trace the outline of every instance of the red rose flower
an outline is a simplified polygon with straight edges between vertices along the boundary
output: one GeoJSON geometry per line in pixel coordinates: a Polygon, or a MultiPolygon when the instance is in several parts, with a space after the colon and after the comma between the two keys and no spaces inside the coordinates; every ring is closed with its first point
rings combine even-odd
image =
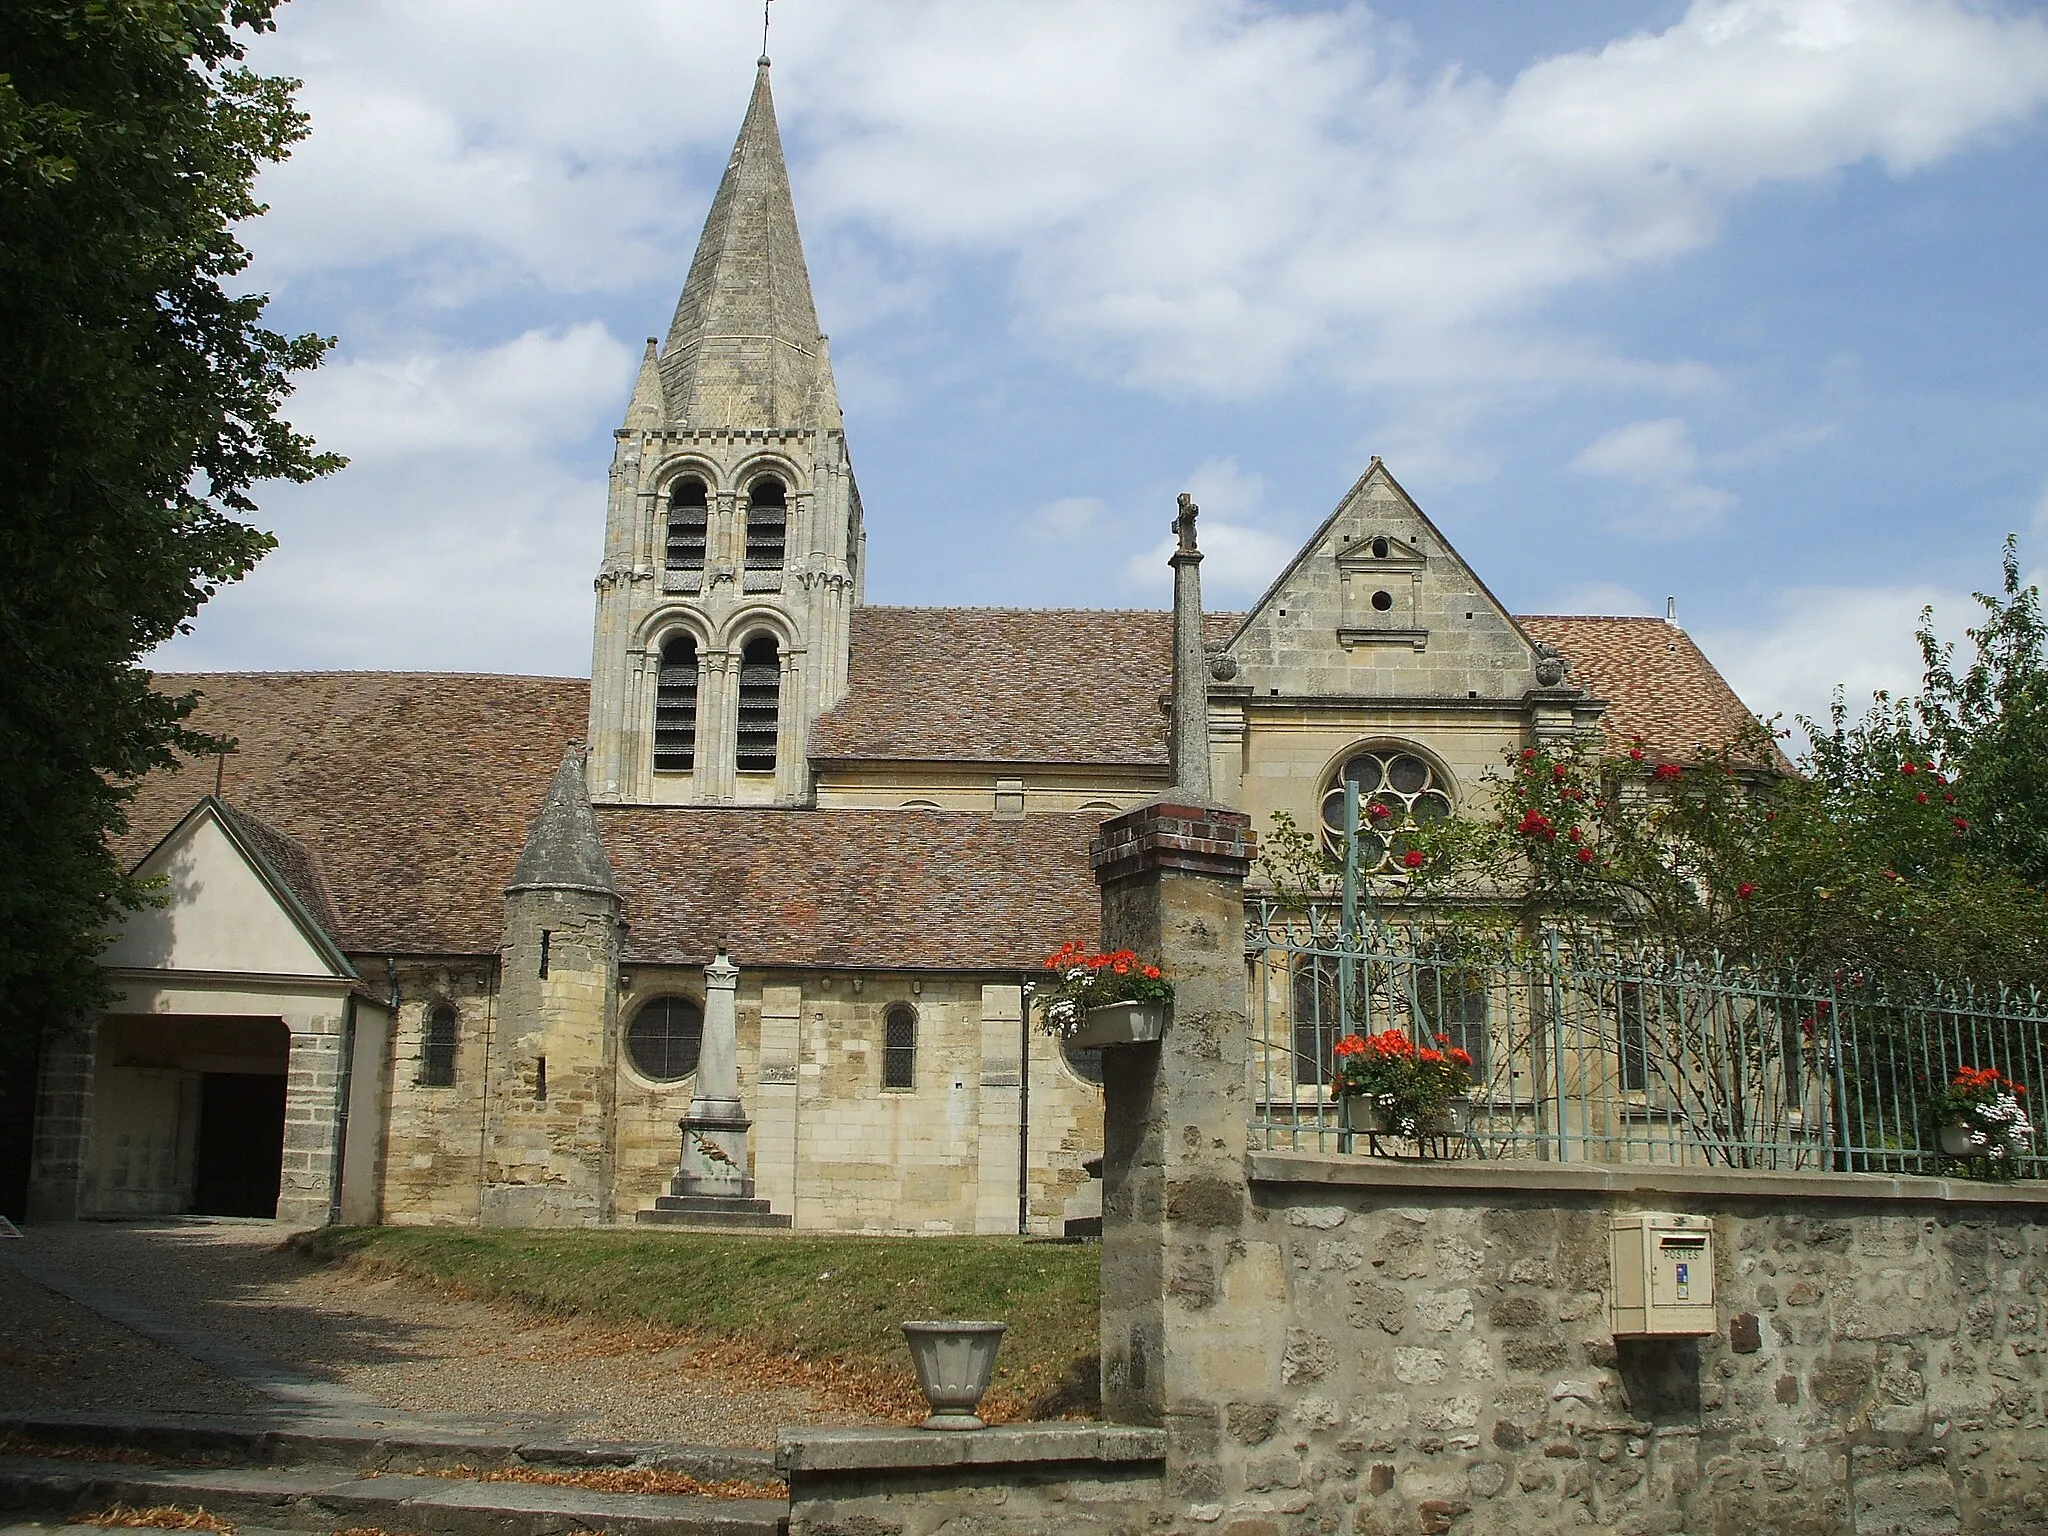
{"type": "Polygon", "coordinates": [[[1683,770],[1679,765],[1668,763],[1660,763],[1654,771],[1653,777],[1658,780],[1671,780],[1680,777],[1683,770]]]}
{"type": "Polygon", "coordinates": [[[1631,760],[1639,762],[1644,760],[1645,754],[1641,747],[1632,747],[1628,754],[1631,760]]]}
{"type": "Polygon", "coordinates": [[[1929,795],[1924,791],[1916,792],[1915,799],[1916,803],[1921,804],[1927,804],[1929,801],[1929,795]]]}
{"type": "Polygon", "coordinates": [[[1915,774],[1918,770],[1917,766],[1909,760],[1902,763],[1900,769],[1902,775],[1910,776],[1915,774]]]}
{"type": "Polygon", "coordinates": [[[1594,862],[1595,855],[1592,849],[1582,846],[1577,851],[1576,857],[1581,864],[1589,865],[1594,862]]]}
{"type": "Polygon", "coordinates": [[[1409,869],[1418,869],[1424,864],[1424,855],[1418,850],[1411,849],[1404,853],[1402,860],[1404,866],[1409,869]]]}
{"type": "Polygon", "coordinates": [[[1561,780],[1567,776],[1568,769],[1566,764],[1560,762],[1553,764],[1552,771],[1554,779],[1561,780]]]}
{"type": "Polygon", "coordinates": [[[1532,748],[1525,748],[1521,754],[1521,759],[1525,762],[1533,761],[1538,755],[1536,749],[1532,748]]]}
{"type": "Polygon", "coordinates": [[[1756,888],[1753,882],[1742,882],[1737,889],[1738,899],[1747,900],[1752,896],[1756,888]]]}
{"type": "Polygon", "coordinates": [[[1966,819],[1959,816],[1952,819],[1955,830],[1958,835],[1967,832],[1969,825],[1966,819]]]}

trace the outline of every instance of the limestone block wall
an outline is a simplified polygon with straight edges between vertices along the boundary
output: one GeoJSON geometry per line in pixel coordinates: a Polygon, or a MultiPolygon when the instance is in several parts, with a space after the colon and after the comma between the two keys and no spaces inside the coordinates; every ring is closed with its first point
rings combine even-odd
{"type": "MultiPolygon", "coordinates": [[[[1029,1052],[1030,1116],[1027,1181],[1033,1231],[1055,1231],[1064,1200],[1088,1178],[1080,1164],[1100,1149],[1100,1094],[1061,1060],[1056,1044],[1037,1030],[1024,1039],[1017,984],[972,976],[743,969],[736,1004],[741,1092],[753,1124],[748,1152],[759,1192],[803,1228],[900,1233],[1015,1232],[1018,1222],[1018,1136],[1022,1107],[1020,1044],[1029,1052]],[[914,1085],[905,1091],[881,1085],[886,1015],[897,1005],[913,1008],[918,1024],[914,1085]]],[[[625,1217],[666,1191],[678,1157],[677,1120],[689,1104],[693,1079],[663,1084],[644,1077],[621,1048],[616,1079],[617,1210],[625,1217]]],[[[652,998],[674,994],[703,1001],[700,969],[628,965],[631,988],[620,1003],[620,1030],[652,998]]]]}
{"type": "Polygon", "coordinates": [[[600,1224],[614,1217],[613,1120],[617,1035],[614,1025],[618,903],[611,897],[570,890],[529,890],[508,896],[506,940],[501,963],[497,1037],[489,1071],[479,1218],[487,1224],[528,1226],[600,1224]]]}
{"type": "Polygon", "coordinates": [[[2011,1532],[2048,1524],[2047,1197],[2036,1191],[1930,1181],[1644,1171],[1416,1166],[1260,1154],[1251,1158],[1252,1198],[1231,1255],[1211,1284],[1175,1284],[1169,1305],[1227,1344],[1231,1359],[1168,1361],[1175,1377],[1213,1383],[1202,1399],[1168,1403],[1168,1416],[1193,1445],[1213,1448],[1178,1468],[1174,1528],[1539,1534],[1569,1530],[1849,1533],[2011,1532]],[[1709,1339],[1615,1341],[1607,1317],[1609,1214],[1633,1208],[1710,1216],[1717,1246],[1720,1331],[1709,1339]]]}
{"type": "Polygon", "coordinates": [[[382,1219],[395,1225],[474,1221],[478,1215],[490,1061],[496,1009],[495,968],[491,961],[400,962],[389,972],[378,957],[356,956],[354,962],[370,984],[385,987],[395,980],[400,1000],[386,1067],[384,1144],[379,1173],[382,1219]],[[453,1083],[429,1087],[421,1081],[423,1049],[429,1017],[445,1006],[456,1014],[456,1045],[453,1083]]]}

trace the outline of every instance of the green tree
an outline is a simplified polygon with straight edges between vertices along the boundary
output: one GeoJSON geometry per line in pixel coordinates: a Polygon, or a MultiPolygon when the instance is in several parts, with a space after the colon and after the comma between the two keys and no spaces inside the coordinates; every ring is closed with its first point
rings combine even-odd
{"type": "Polygon", "coordinates": [[[279,418],[293,372],[315,366],[332,342],[264,328],[266,297],[235,294],[230,282],[250,261],[234,229],[260,212],[252,180],[307,131],[289,80],[260,76],[241,63],[247,37],[270,28],[276,0],[12,0],[0,9],[0,491],[6,533],[0,567],[0,1051],[22,1049],[45,1022],[74,1016],[101,1000],[97,937],[112,914],[144,898],[108,853],[107,837],[123,829],[124,784],[212,743],[185,726],[194,700],[157,694],[138,658],[180,630],[219,584],[241,578],[274,542],[250,524],[252,487],[270,478],[304,481],[340,465],[279,418]]]}

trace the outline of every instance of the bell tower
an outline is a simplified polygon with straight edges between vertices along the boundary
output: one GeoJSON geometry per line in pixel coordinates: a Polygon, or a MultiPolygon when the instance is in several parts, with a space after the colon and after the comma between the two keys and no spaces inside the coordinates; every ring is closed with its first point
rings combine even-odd
{"type": "Polygon", "coordinates": [[[865,532],[825,337],[819,332],[763,56],[743,125],[713,202],[666,339],[650,339],[613,453],[603,565],[596,580],[588,787],[594,803],[793,805],[812,795],[805,750],[810,722],[845,694],[850,611],[861,599],[865,532]]]}

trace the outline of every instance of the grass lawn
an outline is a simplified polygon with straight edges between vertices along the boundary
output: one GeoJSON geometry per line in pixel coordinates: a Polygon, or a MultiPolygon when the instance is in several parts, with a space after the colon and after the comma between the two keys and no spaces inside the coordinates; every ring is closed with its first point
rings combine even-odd
{"type": "Polygon", "coordinates": [[[621,1326],[660,1329],[822,1368],[856,1399],[892,1416],[922,1407],[898,1323],[921,1318],[980,1318],[1008,1322],[984,1416],[1005,1419],[1090,1415],[1097,1411],[1099,1248],[998,1237],[893,1238],[437,1228],[326,1228],[296,1237],[294,1247],[314,1258],[441,1285],[463,1294],[621,1326]]]}

